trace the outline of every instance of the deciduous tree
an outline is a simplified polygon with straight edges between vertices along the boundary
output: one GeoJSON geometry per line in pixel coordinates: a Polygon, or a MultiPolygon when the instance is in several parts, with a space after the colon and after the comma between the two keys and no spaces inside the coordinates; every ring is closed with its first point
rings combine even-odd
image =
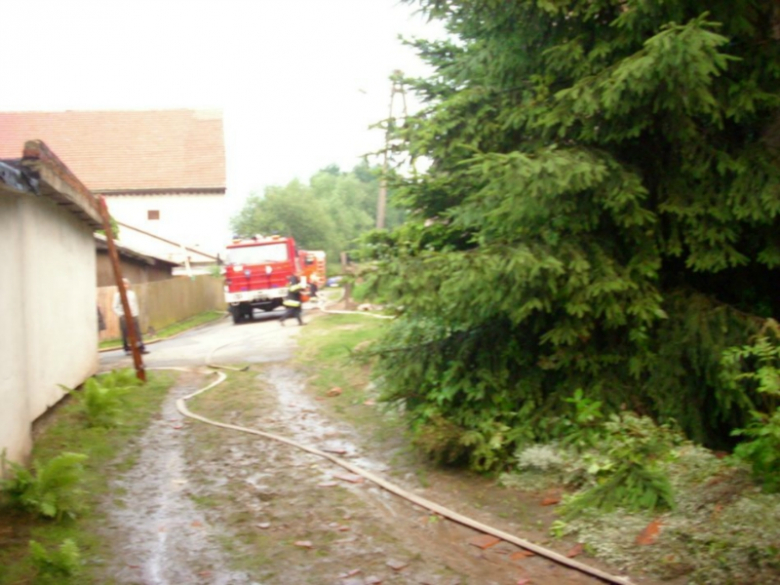
{"type": "MultiPolygon", "coordinates": [[[[247,236],[259,233],[292,235],[303,249],[323,250],[336,262],[341,252],[349,249],[360,235],[374,228],[379,187],[377,171],[363,162],[350,172],[342,172],[337,165],[330,165],[315,174],[307,185],[295,180],[283,187],[275,186],[268,187],[262,195],[254,194],[250,196],[241,211],[232,219],[231,226],[237,235],[247,236]]],[[[404,218],[404,212],[392,206],[388,213],[389,226],[398,226],[404,218]]]]}

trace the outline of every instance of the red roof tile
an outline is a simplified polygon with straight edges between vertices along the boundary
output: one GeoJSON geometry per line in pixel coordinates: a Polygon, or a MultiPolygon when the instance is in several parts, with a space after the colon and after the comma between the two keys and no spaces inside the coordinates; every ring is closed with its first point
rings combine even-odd
{"type": "Polygon", "coordinates": [[[222,112],[212,110],[182,110],[148,111],[81,111],[0,113],[0,159],[20,158],[25,141],[40,139],[94,192],[148,190],[209,189],[224,189],[226,182],[222,112]]]}

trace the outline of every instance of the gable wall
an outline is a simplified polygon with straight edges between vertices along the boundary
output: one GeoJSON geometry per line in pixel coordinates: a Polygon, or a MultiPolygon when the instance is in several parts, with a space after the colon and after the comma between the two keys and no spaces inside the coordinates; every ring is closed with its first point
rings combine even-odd
{"type": "MultiPolygon", "coordinates": [[[[198,248],[214,256],[223,250],[229,239],[228,221],[224,194],[184,194],[180,195],[160,194],[158,195],[110,195],[105,197],[110,214],[119,221],[140,229],[187,246],[198,248]],[[148,219],[148,211],[159,211],[159,220],[148,219]]],[[[128,228],[120,226],[119,239],[123,244],[159,257],[164,257],[179,263],[184,259],[169,257],[170,246],[161,243],[157,245],[150,244],[150,239],[128,228]]]]}
{"type": "Polygon", "coordinates": [[[0,302],[0,389],[0,450],[7,448],[9,460],[21,461],[31,450],[30,430],[33,421],[64,396],[59,384],[74,388],[96,372],[98,363],[95,273],[95,251],[92,230],[72,214],[45,198],[29,195],[9,196],[0,191],[0,259],[5,271],[1,286],[0,302]]]}
{"type": "Polygon", "coordinates": [[[23,225],[17,220],[22,212],[19,197],[5,196],[0,191],[0,263],[4,268],[4,274],[0,282],[0,330],[4,331],[0,337],[0,430],[0,449],[6,448],[8,459],[19,461],[29,453],[31,443],[26,371],[24,323],[23,313],[24,297],[21,284],[25,263],[21,244],[23,237],[23,225]]]}

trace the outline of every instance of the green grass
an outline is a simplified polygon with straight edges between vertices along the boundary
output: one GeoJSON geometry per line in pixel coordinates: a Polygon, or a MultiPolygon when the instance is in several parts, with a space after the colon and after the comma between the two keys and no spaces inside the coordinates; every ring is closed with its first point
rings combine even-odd
{"type": "MultiPolygon", "coordinates": [[[[226,312],[222,311],[207,311],[184,320],[170,325],[163,328],[154,335],[145,339],[146,343],[156,340],[169,338],[183,332],[199,326],[208,323],[224,318],[226,312]]],[[[105,349],[121,346],[121,338],[104,340],[99,343],[99,349],[105,349]]]]}
{"type": "MultiPolygon", "coordinates": [[[[94,561],[108,554],[106,542],[98,536],[95,529],[101,518],[96,505],[107,493],[109,476],[123,472],[135,457],[128,444],[146,428],[153,415],[159,412],[160,406],[175,378],[171,373],[149,372],[147,384],[134,389],[128,397],[126,412],[121,425],[109,429],[87,426],[75,400],[67,398],[50,414],[38,430],[32,455],[33,459],[44,461],[66,451],[82,453],[89,457],[84,463],[85,471],[82,487],[85,492],[86,511],[74,520],[65,519],[59,522],[37,519],[28,514],[0,506],[0,585],[21,585],[35,582],[35,572],[29,553],[29,540],[35,540],[48,549],[58,548],[66,538],[74,539],[87,563],[77,581],[79,585],[99,584],[89,570],[95,568],[94,561]]],[[[67,585],[69,581],[63,580],[61,585],[67,585]]]]}
{"type": "Polygon", "coordinates": [[[305,335],[300,338],[300,349],[297,360],[300,367],[308,373],[307,390],[317,398],[324,409],[334,418],[347,422],[357,430],[386,458],[405,473],[410,470],[409,466],[424,465],[421,454],[412,447],[406,432],[406,427],[395,407],[379,402],[378,393],[371,383],[371,369],[373,360],[370,356],[372,342],[378,339],[389,324],[388,320],[374,318],[364,314],[329,314],[312,320],[305,335]],[[342,392],[339,397],[327,397],[328,391],[335,387],[341,388],[342,392]]]}
{"type": "Polygon", "coordinates": [[[319,397],[326,397],[329,390],[336,387],[341,388],[341,396],[324,400],[324,405],[336,411],[340,416],[356,426],[373,426],[380,417],[376,416],[377,407],[364,404],[368,400],[376,399],[370,388],[370,358],[360,354],[362,350],[367,350],[380,335],[387,322],[362,315],[347,315],[337,314],[322,316],[312,320],[305,335],[300,340],[299,364],[311,374],[307,381],[308,389],[319,397]]]}
{"type": "Polygon", "coordinates": [[[166,338],[201,325],[224,318],[226,312],[222,311],[207,311],[163,328],[156,334],[155,338],[166,338]]]}

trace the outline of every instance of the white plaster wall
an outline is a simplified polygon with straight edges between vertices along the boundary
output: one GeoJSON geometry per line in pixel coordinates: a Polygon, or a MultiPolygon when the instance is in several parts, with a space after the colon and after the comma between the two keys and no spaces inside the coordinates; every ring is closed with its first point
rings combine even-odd
{"type": "Polygon", "coordinates": [[[0,449],[7,448],[9,459],[20,460],[30,451],[30,424],[64,396],[59,384],[74,388],[95,373],[98,367],[95,270],[95,248],[91,229],[74,216],[44,197],[28,195],[10,199],[0,194],[0,261],[5,268],[0,297],[0,353],[2,360],[0,368],[0,449]]]}
{"type": "Polygon", "coordinates": [[[7,458],[20,462],[27,454],[31,447],[28,398],[25,363],[25,348],[24,322],[22,308],[24,304],[21,284],[24,259],[21,244],[20,202],[17,197],[0,194],[0,266],[4,267],[0,278],[0,450],[7,449],[7,458]]]}
{"type": "MultiPolygon", "coordinates": [[[[106,201],[110,214],[119,221],[187,246],[195,247],[213,255],[222,252],[230,237],[226,204],[224,195],[207,195],[118,195],[106,196],[106,201]],[[159,210],[159,220],[148,220],[148,210],[159,210]]],[[[149,249],[149,240],[131,230],[120,227],[119,239],[123,244],[152,253],[170,248],[149,249]]]]}

